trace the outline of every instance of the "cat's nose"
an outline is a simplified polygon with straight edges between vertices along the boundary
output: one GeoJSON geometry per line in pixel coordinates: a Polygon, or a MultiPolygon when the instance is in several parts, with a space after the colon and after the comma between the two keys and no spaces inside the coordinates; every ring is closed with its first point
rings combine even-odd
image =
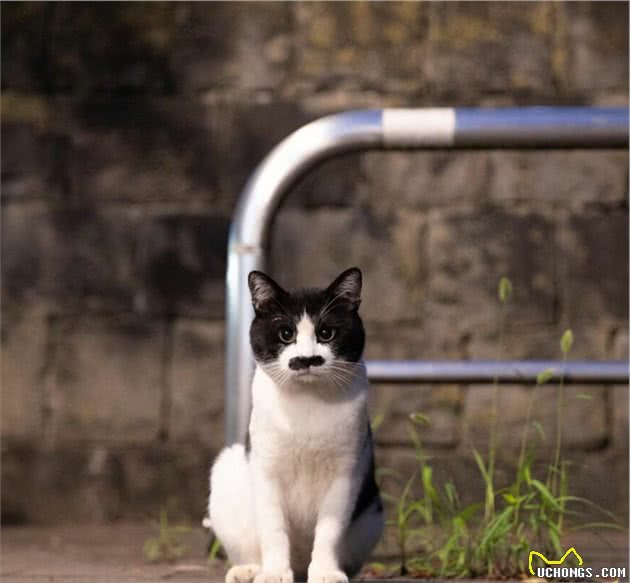
{"type": "Polygon", "coordinates": [[[297,371],[307,369],[312,366],[320,366],[324,364],[324,359],[320,356],[314,356],[310,357],[295,357],[290,359],[288,365],[290,369],[297,371]]]}

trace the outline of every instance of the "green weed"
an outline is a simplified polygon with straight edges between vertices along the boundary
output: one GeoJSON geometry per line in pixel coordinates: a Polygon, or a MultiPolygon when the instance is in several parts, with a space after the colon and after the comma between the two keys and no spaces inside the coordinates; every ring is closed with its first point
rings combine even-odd
{"type": "Polygon", "coordinates": [[[218,537],[214,534],[208,553],[208,562],[211,563],[221,558],[220,554],[222,550],[222,544],[218,537]]]}
{"type": "Polygon", "coordinates": [[[160,508],[159,520],[152,520],[151,523],[156,534],[146,540],[143,546],[143,553],[146,559],[151,562],[164,561],[171,561],[179,558],[185,553],[185,546],[181,541],[181,535],[191,531],[190,527],[184,524],[172,524],[169,518],[169,508],[173,505],[168,503],[160,508]]]}
{"type": "MultiPolygon", "coordinates": [[[[393,518],[386,523],[394,530],[400,554],[399,573],[418,576],[439,577],[512,577],[526,573],[529,550],[535,549],[547,555],[562,555],[561,537],[569,530],[566,525],[566,518],[580,519],[580,507],[586,506],[597,510],[605,516],[604,521],[571,528],[576,530],[591,526],[621,528],[613,515],[585,499],[569,495],[568,474],[569,462],[561,458],[562,430],[564,402],[564,365],[562,371],[546,370],[540,372],[529,399],[516,467],[510,484],[496,488],[495,475],[497,442],[498,378],[494,382],[491,409],[491,421],[488,451],[485,457],[474,447],[470,449],[485,488],[484,500],[463,506],[453,482],[436,483],[430,459],[423,449],[416,427],[430,422],[425,415],[417,413],[410,414],[412,440],[418,465],[412,476],[405,481],[396,473],[389,470],[379,470],[379,479],[387,475],[397,478],[403,487],[399,497],[384,493],[383,498],[391,507],[393,518]],[[543,427],[532,416],[534,403],[539,387],[554,379],[559,381],[555,423],[555,446],[551,463],[543,464],[536,460],[536,448],[532,445],[531,430],[535,429],[540,439],[544,439],[543,427]],[[410,556],[411,543],[419,545],[423,550],[410,556]]],[[[499,358],[503,357],[503,340],[507,303],[512,293],[512,286],[508,278],[501,278],[498,294],[501,307],[499,330],[499,358]]],[[[573,333],[568,329],[560,338],[563,366],[573,343],[573,333]]]]}

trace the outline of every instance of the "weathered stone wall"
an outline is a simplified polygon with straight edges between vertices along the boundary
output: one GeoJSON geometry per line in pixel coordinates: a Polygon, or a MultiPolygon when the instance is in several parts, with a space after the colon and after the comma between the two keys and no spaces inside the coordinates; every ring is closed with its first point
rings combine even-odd
{"type": "MultiPolygon", "coordinates": [[[[95,520],[146,515],[172,495],[192,517],[204,514],[208,462],[221,446],[223,431],[223,317],[226,234],[237,194],[261,157],[288,132],[323,114],[352,108],[394,106],[569,104],[626,105],[628,89],[627,3],[256,3],[141,4],[2,3],[2,508],[5,521],[95,520]]],[[[271,272],[287,285],[323,284],[349,265],[362,266],[365,282],[363,310],[370,358],[495,358],[498,354],[497,279],[508,274],[516,290],[507,315],[504,355],[515,358],[557,358],[560,332],[570,325],[576,337],[572,358],[626,358],[628,349],[628,155],[624,151],[376,153],[348,156],[326,163],[296,187],[278,214],[271,242],[271,272]]],[[[420,432],[441,473],[452,473],[468,497],[482,489],[467,446],[487,439],[490,387],[375,387],[374,412],[386,415],[377,435],[381,466],[412,467],[406,421],[411,410],[428,414],[432,423],[420,432]]],[[[625,517],[627,509],[628,387],[568,388],[565,419],[567,456],[575,461],[573,481],[576,494],[585,494],[625,517]]],[[[513,461],[531,388],[501,387],[499,454],[506,468],[513,461]]],[[[536,411],[551,443],[554,387],[540,389],[536,411]]]]}

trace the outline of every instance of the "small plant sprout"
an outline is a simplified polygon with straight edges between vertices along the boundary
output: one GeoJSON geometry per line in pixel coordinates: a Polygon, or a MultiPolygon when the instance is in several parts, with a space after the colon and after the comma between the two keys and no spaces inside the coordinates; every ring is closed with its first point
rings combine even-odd
{"type": "Polygon", "coordinates": [[[500,278],[498,292],[499,299],[502,304],[505,304],[509,299],[512,293],[513,288],[510,279],[505,276],[500,278]]]}
{"type": "Polygon", "coordinates": [[[547,486],[555,496],[558,494],[558,489],[562,490],[562,486],[566,483],[566,467],[560,460],[563,425],[564,395],[564,390],[565,368],[567,356],[573,345],[574,338],[571,330],[567,329],[562,335],[560,341],[560,347],[562,355],[562,368],[556,404],[556,440],[554,457],[553,462],[549,469],[547,482],[547,486]]]}
{"type": "Polygon", "coordinates": [[[219,554],[222,548],[222,544],[218,537],[214,536],[208,552],[208,562],[210,563],[214,562],[219,558],[219,554]]]}
{"type": "Polygon", "coordinates": [[[574,338],[571,330],[567,329],[563,334],[561,338],[560,345],[562,353],[566,356],[570,351],[573,345],[574,338]]]}
{"type": "Polygon", "coordinates": [[[536,381],[536,386],[545,384],[549,381],[554,377],[556,373],[553,368],[547,368],[537,374],[536,381]]]}
{"type": "Polygon", "coordinates": [[[155,536],[148,538],[143,545],[143,553],[146,559],[152,562],[163,561],[172,561],[181,557],[185,551],[185,546],[180,539],[181,535],[191,530],[189,526],[182,524],[171,524],[168,513],[168,508],[171,504],[167,504],[161,507],[158,521],[151,520],[151,524],[156,532],[155,536]]]}
{"type": "MultiPolygon", "coordinates": [[[[487,470],[482,471],[486,485],[485,512],[485,518],[486,522],[490,522],[494,516],[494,500],[495,496],[494,487],[494,477],[497,442],[497,433],[499,394],[498,378],[496,375],[493,380],[493,388],[490,423],[490,434],[488,448],[488,459],[487,470]]],[[[503,359],[506,313],[506,306],[512,294],[513,288],[510,279],[504,276],[500,278],[498,288],[498,295],[500,302],[499,336],[498,349],[498,361],[503,359]]]]}
{"type": "Polygon", "coordinates": [[[381,411],[373,415],[370,426],[373,433],[375,433],[382,426],[385,421],[386,416],[385,412],[381,411]]]}

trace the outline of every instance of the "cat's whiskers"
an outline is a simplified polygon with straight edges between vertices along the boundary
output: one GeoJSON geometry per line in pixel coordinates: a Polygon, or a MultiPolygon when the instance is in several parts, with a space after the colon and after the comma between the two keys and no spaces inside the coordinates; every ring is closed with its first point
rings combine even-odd
{"type": "Polygon", "coordinates": [[[345,369],[350,370],[355,370],[361,368],[364,364],[361,362],[354,362],[336,359],[329,364],[345,369]]]}
{"type": "MultiPolygon", "coordinates": [[[[354,362],[339,360],[333,360],[320,367],[313,368],[309,371],[313,378],[308,381],[318,381],[328,387],[335,390],[346,391],[352,384],[356,378],[358,372],[364,365],[360,362],[354,362]]],[[[278,362],[271,362],[265,364],[263,368],[272,379],[280,386],[284,387],[294,382],[300,382],[299,377],[292,371],[285,368],[278,362]]]]}
{"type": "Polygon", "coordinates": [[[337,389],[347,390],[350,386],[356,377],[355,372],[357,367],[353,366],[356,363],[347,363],[351,366],[346,366],[338,361],[334,361],[327,364],[325,368],[326,376],[337,389]]]}
{"type": "Polygon", "coordinates": [[[328,389],[331,389],[338,392],[345,392],[346,389],[345,389],[344,385],[337,380],[333,377],[328,377],[326,383],[328,387],[328,389]]]}
{"type": "Polygon", "coordinates": [[[361,370],[361,363],[345,363],[333,362],[326,367],[337,372],[349,378],[354,378],[359,370],[361,370]]]}
{"type": "Polygon", "coordinates": [[[328,374],[324,377],[327,385],[330,388],[344,392],[346,391],[349,385],[343,378],[339,377],[336,373],[332,371],[328,371],[328,374]]]}
{"type": "Polygon", "coordinates": [[[291,375],[290,373],[281,367],[279,363],[275,362],[265,364],[264,369],[269,375],[278,385],[283,386],[291,375]]]}

